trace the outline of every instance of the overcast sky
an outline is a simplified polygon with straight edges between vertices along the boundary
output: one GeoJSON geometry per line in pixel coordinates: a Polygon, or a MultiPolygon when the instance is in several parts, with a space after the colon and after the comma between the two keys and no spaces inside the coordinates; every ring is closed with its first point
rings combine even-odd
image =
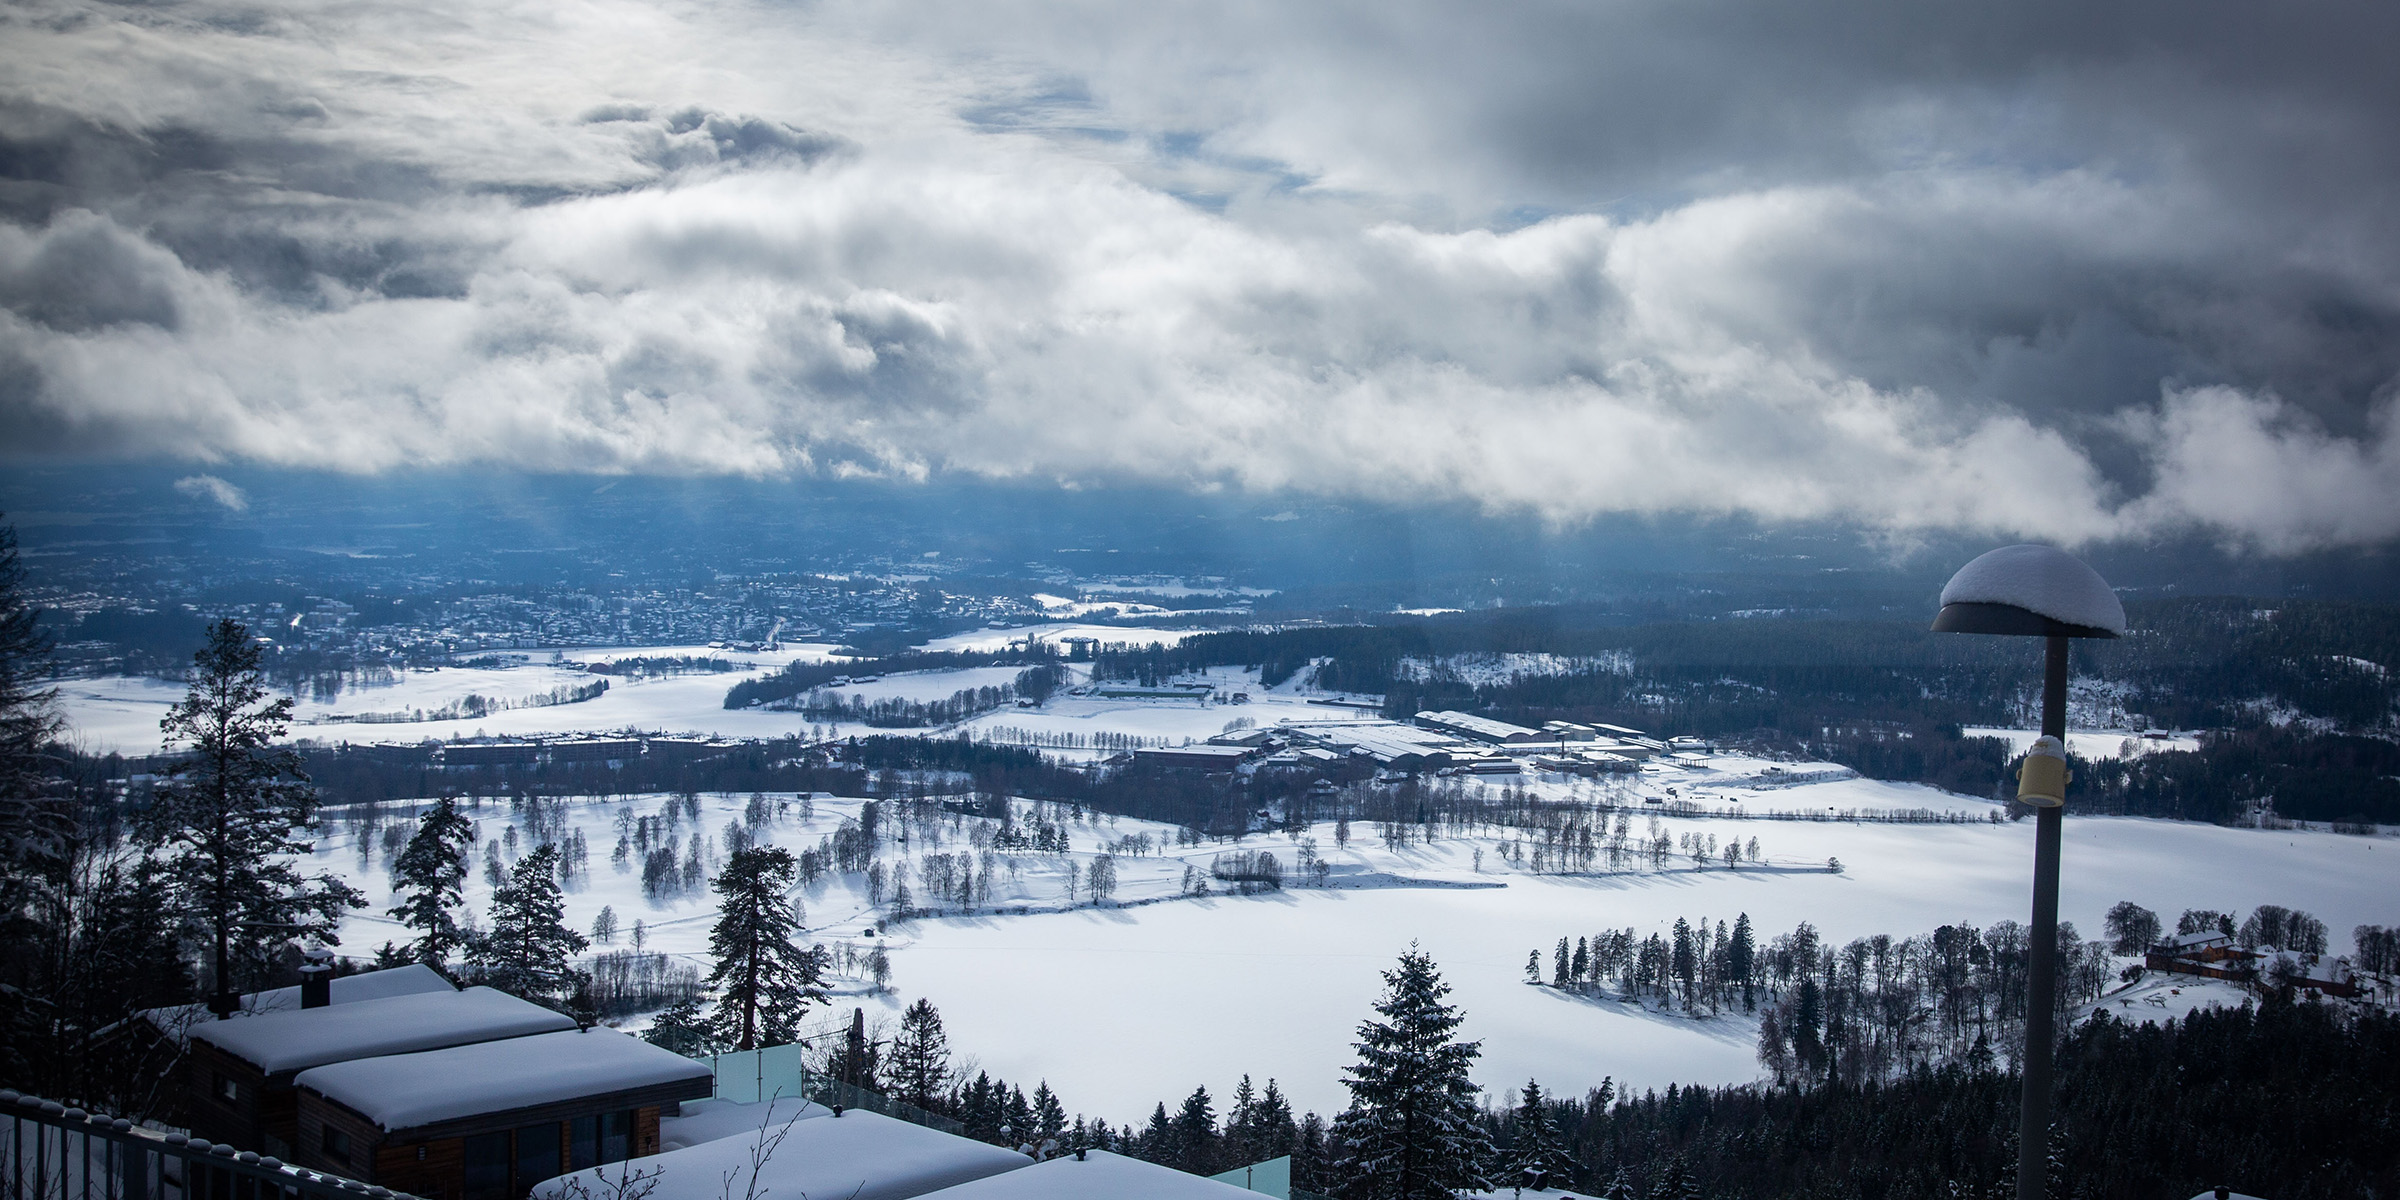
{"type": "Polygon", "coordinates": [[[0,438],[19,461],[104,456],[380,471],[432,465],[616,472],[1017,477],[1470,502],[1564,522],[1620,511],[1721,512],[2082,541],[2198,534],[2272,554],[2400,538],[2400,5],[2371,3],[1855,3],[1815,0],[1522,3],[763,4],[605,0],[110,4],[19,0],[0,11],[0,438]]]}

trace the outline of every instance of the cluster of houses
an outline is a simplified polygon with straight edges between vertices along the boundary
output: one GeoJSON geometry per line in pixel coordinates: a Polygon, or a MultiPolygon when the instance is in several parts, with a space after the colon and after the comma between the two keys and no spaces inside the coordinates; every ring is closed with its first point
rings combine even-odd
{"type": "Polygon", "coordinates": [[[739,744],[728,740],[691,737],[605,737],[576,735],[556,737],[480,737],[460,740],[344,745],[343,751],[388,763],[413,766],[474,768],[535,766],[549,764],[603,764],[615,768],[637,760],[690,761],[733,750],[739,744]]]}
{"type": "Polygon", "coordinates": [[[1113,1154],[1047,1145],[1008,1149],[876,1113],[808,1102],[801,1087],[750,1105],[717,1098],[716,1063],[683,1057],[639,1039],[484,987],[459,988],[429,967],[408,966],[336,978],[322,957],[302,969],[302,985],[244,996],[237,1011],[220,1019],[197,1008],[154,1011],[144,1027],[180,1041],[180,1114],[194,1137],[427,1200],[577,1200],[642,1193],[652,1200],[720,1200],[730,1178],[736,1193],[835,1196],[856,1200],[1014,1200],[1019,1197],[1088,1197],[1092,1200],[1234,1200],[1260,1192],[1289,1197],[1288,1166],[1281,1187],[1251,1190],[1113,1154]]]}
{"type": "Polygon", "coordinates": [[[1282,725],[1229,731],[1192,746],[1136,750],[1123,756],[1123,761],[1170,767],[1223,771],[1254,767],[1331,767],[1358,760],[1397,774],[1510,775],[1535,771],[1588,777],[1637,772],[1643,762],[1660,755],[1709,751],[1714,747],[1696,738],[1660,739],[1642,731],[1619,726],[1552,721],[1537,729],[1458,711],[1426,711],[1405,724],[1383,720],[1282,725]]]}
{"type": "Polygon", "coordinates": [[[2144,966],[2153,970],[2249,984],[2287,985],[2301,991],[2346,998],[2361,996],[2364,989],[2349,959],[2263,947],[2249,948],[2238,945],[2233,936],[2211,930],[2177,935],[2147,950],[2144,966]]]}

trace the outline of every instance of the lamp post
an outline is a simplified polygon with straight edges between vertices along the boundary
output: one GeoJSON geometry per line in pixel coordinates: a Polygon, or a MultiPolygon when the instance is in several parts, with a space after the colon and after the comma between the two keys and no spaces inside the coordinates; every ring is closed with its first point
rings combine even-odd
{"type": "Polygon", "coordinates": [[[2045,1189],[2056,993],[2057,923],[2063,805],[2068,781],[2065,720],[2069,638],[2118,638],[2126,628],[2122,605],[2103,579],[2082,561],[2048,546],[2016,545],[1988,552],[1963,567],[1945,586],[1933,632],[2044,637],[2046,649],[2041,733],[2020,765],[2018,799],[2036,807],[2036,843],[2016,1188],[2017,1200],[2047,1200],[2045,1189]]]}

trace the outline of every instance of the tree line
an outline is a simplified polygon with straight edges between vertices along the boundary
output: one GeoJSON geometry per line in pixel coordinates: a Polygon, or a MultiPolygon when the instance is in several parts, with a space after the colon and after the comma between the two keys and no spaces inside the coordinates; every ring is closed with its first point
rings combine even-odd
{"type": "Polygon", "coordinates": [[[1038,641],[1003,652],[989,653],[962,651],[907,652],[819,661],[795,661],[774,672],[738,681],[728,691],[722,706],[730,710],[787,702],[821,689],[837,686],[835,682],[859,677],[1023,664],[1030,668],[1048,668],[1029,680],[1022,672],[1019,677],[1020,688],[1038,700],[1048,698],[1044,682],[1053,690],[1059,677],[1055,665],[1060,654],[1055,646],[1038,641]]]}
{"type": "MultiPolygon", "coordinates": [[[[2103,1012],[2065,1032],[2057,1049],[2052,1151],[2045,1191],[2059,1200],[2143,1200],[2203,1193],[2222,1183],[2235,1192],[2296,1200],[2372,1200],[2400,1188],[2400,1141],[2380,1132],[2400,1126],[2400,1020],[2387,1011],[2299,1001],[2278,990],[2254,1005],[2202,1008],[2183,1018],[2131,1023],[2103,1012]]],[[[1741,1200],[2006,1200],[2015,1194],[2017,1078],[1991,1061],[1914,1066],[1888,1079],[1817,1079],[1620,1093],[1607,1081],[1579,1096],[1544,1098],[1536,1124],[1519,1107],[1485,1113],[1494,1141],[1511,1153],[1548,1129],[1565,1152],[1561,1185],[1609,1200],[1682,1200],[1704,1196],[1741,1200]]]]}

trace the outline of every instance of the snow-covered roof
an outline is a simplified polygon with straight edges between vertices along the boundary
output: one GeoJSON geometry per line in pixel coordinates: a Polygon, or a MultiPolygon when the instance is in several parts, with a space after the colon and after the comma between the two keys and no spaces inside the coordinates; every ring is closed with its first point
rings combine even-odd
{"type": "MultiPolygon", "coordinates": [[[[437,972],[421,963],[337,977],[330,981],[330,1002],[335,1005],[407,995],[455,991],[453,985],[437,972]]],[[[301,1008],[300,988],[296,985],[244,994],[234,1019],[301,1008]]],[[[188,1005],[149,1010],[144,1014],[163,1028],[175,1028],[188,1021],[206,1019],[205,1005],[188,1005]]]]}
{"type": "Polygon", "coordinates": [[[316,1008],[272,1012],[241,1019],[200,1023],[189,1034],[276,1075],[350,1060],[412,1052],[574,1028],[574,1021],[559,1013],[483,986],[454,992],[446,984],[442,991],[401,995],[316,1008]]]}
{"type": "Polygon", "coordinates": [[[787,1096],[768,1103],[740,1103],[718,1098],[684,1101],[675,1115],[662,1115],[660,1123],[660,1144],[667,1151],[757,1132],[763,1124],[771,1128],[795,1120],[819,1118],[830,1115],[828,1108],[796,1096],[787,1096]]]}
{"type": "Polygon", "coordinates": [[[415,1128],[447,1121],[641,1089],[699,1083],[703,1093],[714,1076],[708,1064],[686,1058],[605,1026],[582,1030],[568,1030],[404,1054],[332,1063],[300,1073],[295,1083],[364,1115],[386,1131],[415,1128]]]}
{"type": "MultiPolygon", "coordinates": [[[[901,1200],[998,1175],[1033,1169],[1026,1155],[861,1110],[848,1110],[839,1118],[804,1119],[792,1124],[759,1171],[757,1193],[783,1197],[832,1197],[841,1200],[901,1200]]],[[[750,1191],[753,1150],[762,1140],[755,1134],[704,1143],[642,1159],[636,1168],[661,1172],[650,1200],[721,1200],[728,1171],[734,1173],[736,1195],[750,1191]]],[[[581,1177],[588,1193],[602,1194],[594,1172],[584,1172],[536,1185],[532,1200],[561,1200],[568,1195],[567,1180],[581,1177]]],[[[780,1125],[766,1131],[771,1139],[780,1125]]]]}
{"type": "Polygon", "coordinates": [[[2351,981],[2353,973],[2349,959],[2342,957],[2328,959],[2321,955],[2275,949],[2266,955],[2266,969],[2271,974],[2279,970],[2289,972],[2304,980],[2345,984],[2351,981]]]}
{"type": "Polygon", "coordinates": [[[1974,559],[1955,574],[1942,591],[1940,603],[1983,603],[2012,605],[2064,623],[2093,627],[2121,635],[2127,627],[2122,603],[2101,577],[2082,561],[2052,547],[2027,544],[1998,548],[1974,559]]]}
{"type": "Polygon", "coordinates": [[[1419,722],[1454,731],[1475,738],[1500,743],[1543,739],[1541,731],[1469,713],[1452,710],[1418,712],[1415,717],[1419,722]]]}
{"type": "Polygon", "coordinates": [[[1170,1168],[1104,1151],[1091,1151],[1084,1161],[1069,1155],[1010,1173],[924,1194],[924,1200],[1218,1200],[1257,1200],[1258,1193],[1170,1168]]]}

